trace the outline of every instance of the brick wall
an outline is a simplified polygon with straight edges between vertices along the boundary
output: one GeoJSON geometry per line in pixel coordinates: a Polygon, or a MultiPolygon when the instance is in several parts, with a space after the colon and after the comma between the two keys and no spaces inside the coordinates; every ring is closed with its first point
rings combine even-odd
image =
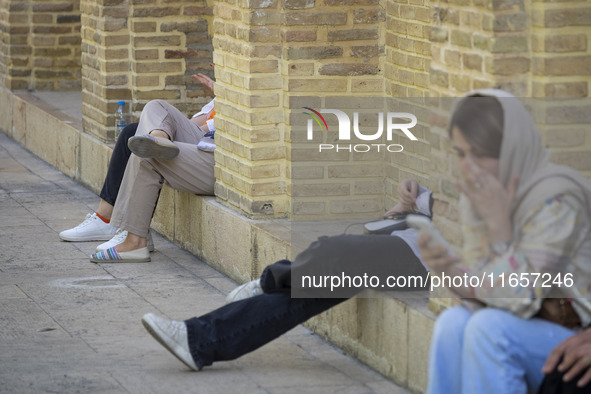
{"type": "Polygon", "coordinates": [[[409,178],[417,179],[423,185],[431,188],[429,176],[430,146],[433,137],[429,131],[429,120],[428,103],[423,99],[429,97],[431,53],[431,41],[432,9],[428,0],[388,0],[386,4],[386,52],[384,80],[385,94],[395,98],[391,105],[400,112],[408,112],[416,114],[419,124],[413,129],[420,141],[404,144],[406,154],[388,155],[386,184],[385,207],[391,207],[395,204],[396,190],[400,181],[409,178]]]}
{"type": "Polygon", "coordinates": [[[591,130],[589,130],[589,92],[591,88],[591,3],[583,1],[569,1],[558,4],[538,1],[532,4],[532,96],[543,98],[545,110],[538,115],[537,122],[541,124],[545,142],[553,151],[553,159],[577,169],[591,177],[591,130]]]}
{"type": "Polygon", "coordinates": [[[338,124],[334,115],[325,115],[330,130],[328,134],[316,129],[313,141],[307,142],[307,122],[309,117],[303,107],[337,109],[346,112],[353,122],[353,111],[359,112],[362,125],[366,124],[375,130],[377,123],[377,112],[384,109],[383,92],[384,29],[385,14],[384,7],[376,0],[353,1],[349,0],[330,0],[326,1],[286,1],[282,31],[284,42],[283,76],[286,81],[286,116],[289,120],[289,140],[287,145],[290,150],[291,165],[290,169],[292,213],[294,219],[346,218],[379,215],[384,210],[384,153],[370,152],[366,153],[356,152],[350,146],[360,141],[337,141],[338,124]],[[318,152],[318,143],[326,143],[345,148],[340,151],[318,152]]]}
{"type": "Polygon", "coordinates": [[[2,39],[0,46],[0,81],[7,89],[54,90],[75,90],[80,88],[80,13],[77,0],[36,1],[22,2],[3,0],[0,4],[0,32],[2,39]]]}
{"type": "Polygon", "coordinates": [[[214,59],[216,66],[216,145],[216,194],[220,201],[252,217],[281,215],[287,208],[284,133],[282,103],[283,82],[280,72],[281,49],[279,34],[280,10],[277,0],[219,1],[214,8],[214,59]]]}
{"type": "Polygon", "coordinates": [[[214,75],[211,69],[212,49],[209,28],[212,11],[205,1],[190,2],[149,0],[89,0],[81,2],[83,25],[82,29],[83,97],[83,122],[85,130],[106,141],[112,141],[114,130],[114,114],[119,100],[126,101],[137,119],[144,105],[151,99],[165,99],[188,115],[195,112],[210,99],[202,88],[190,75],[199,72],[214,75]]]}

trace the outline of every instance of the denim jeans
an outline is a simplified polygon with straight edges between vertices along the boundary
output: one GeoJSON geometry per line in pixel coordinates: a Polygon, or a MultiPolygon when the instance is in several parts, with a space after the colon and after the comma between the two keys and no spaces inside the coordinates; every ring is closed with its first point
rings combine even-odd
{"type": "MultiPolygon", "coordinates": [[[[189,346],[192,355],[198,367],[208,366],[214,362],[235,359],[264,345],[306,320],[346,300],[348,298],[291,298],[291,263],[287,260],[281,260],[266,268],[261,278],[264,294],[228,304],[202,316],[186,320],[189,346]]],[[[372,266],[380,267],[387,264],[394,268],[392,272],[399,272],[401,276],[412,272],[426,275],[426,269],[404,241],[397,237],[369,235],[370,236],[343,235],[334,237],[322,237],[297,256],[293,263],[294,268],[312,264],[325,266],[325,272],[333,272],[354,261],[357,265],[362,264],[370,271],[372,266]],[[366,249],[364,261],[355,261],[356,257],[352,249],[366,249]],[[378,253],[379,258],[374,253],[386,250],[395,254],[378,253]],[[405,264],[397,264],[397,260],[406,260],[405,264]]],[[[360,287],[357,292],[364,290],[360,287]]]]}
{"type": "Polygon", "coordinates": [[[503,310],[487,308],[472,313],[462,306],[457,306],[444,311],[437,320],[433,332],[429,361],[429,379],[427,392],[431,394],[446,393],[522,393],[535,392],[540,386],[544,378],[541,369],[552,349],[575,332],[559,325],[539,318],[523,319],[503,310]]]}
{"type": "Polygon", "coordinates": [[[135,135],[139,123],[131,123],[122,130],[115,144],[109,164],[107,173],[100,195],[101,199],[114,206],[117,198],[128,160],[131,154],[127,144],[128,140],[135,135]]]}

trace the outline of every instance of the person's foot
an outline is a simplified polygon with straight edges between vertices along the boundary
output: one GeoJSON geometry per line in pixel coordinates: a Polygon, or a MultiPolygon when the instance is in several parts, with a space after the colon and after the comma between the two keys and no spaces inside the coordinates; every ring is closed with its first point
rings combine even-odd
{"type": "Polygon", "coordinates": [[[150,262],[151,260],[148,249],[149,248],[145,247],[129,251],[121,252],[117,251],[115,246],[104,251],[101,251],[90,255],[90,262],[97,263],[127,263],[150,262]]]}
{"type": "MultiPolygon", "coordinates": [[[[100,252],[116,246],[124,242],[129,232],[125,230],[119,230],[116,235],[106,242],[101,244],[96,247],[96,252],[100,252]]],[[[146,246],[149,252],[154,252],[154,245],[152,237],[149,231],[146,241],[146,246]]]]}
{"type": "Polygon", "coordinates": [[[197,366],[189,350],[187,327],[185,323],[173,320],[169,320],[161,318],[151,313],[146,313],[142,319],[142,323],[149,333],[162,345],[187,366],[195,371],[199,371],[201,368],[197,366]]]}
{"type": "Polygon", "coordinates": [[[179,154],[179,148],[171,141],[165,138],[157,137],[147,134],[143,135],[137,135],[128,139],[128,147],[134,154],[142,158],[172,159],[179,154]]]}
{"type": "Polygon", "coordinates": [[[59,233],[60,238],[65,241],[77,242],[90,241],[104,241],[109,240],[117,233],[117,228],[105,222],[96,215],[96,213],[88,214],[83,222],[77,226],[71,229],[65,230],[59,233]]]}
{"type": "Polygon", "coordinates": [[[239,286],[230,292],[226,298],[226,303],[230,303],[249,298],[259,295],[264,293],[260,283],[260,279],[256,279],[239,286]]]}

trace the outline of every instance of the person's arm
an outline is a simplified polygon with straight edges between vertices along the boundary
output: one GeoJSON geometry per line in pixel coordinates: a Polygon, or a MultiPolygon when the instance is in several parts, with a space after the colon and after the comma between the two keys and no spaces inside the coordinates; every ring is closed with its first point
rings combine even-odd
{"type": "MultiPolygon", "coordinates": [[[[487,305],[510,311],[515,314],[527,318],[533,316],[538,310],[542,301],[552,289],[552,282],[556,275],[564,274],[568,257],[581,240],[583,224],[580,213],[582,209],[578,200],[570,195],[559,195],[542,203],[538,208],[533,211],[521,232],[521,238],[518,243],[509,245],[507,251],[501,255],[489,254],[486,261],[482,261],[482,268],[478,270],[470,270],[460,264],[459,259],[449,256],[443,250],[422,252],[422,258],[435,272],[445,272],[446,275],[457,276],[469,275],[484,279],[480,286],[456,288],[452,290],[465,298],[476,298],[487,305]],[[553,279],[549,281],[542,274],[549,275],[553,279]],[[510,282],[509,277],[515,278],[510,282]]],[[[421,239],[418,245],[425,247],[426,241],[421,239]]]]}
{"type": "Polygon", "coordinates": [[[399,183],[397,190],[397,194],[399,201],[393,208],[388,211],[385,215],[386,216],[392,215],[396,213],[408,211],[412,209],[415,205],[416,200],[418,196],[420,187],[417,181],[412,179],[406,179],[399,183]]]}
{"type": "Polygon", "coordinates": [[[555,347],[547,359],[542,369],[542,373],[549,374],[556,370],[564,374],[563,378],[565,382],[569,382],[583,372],[583,376],[577,381],[577,387],[583,387],[591,382],[591,327],[567,339],[555,347]]]}
{"type": "Polygon", "coordinates": [[[196,79],[198,81],[208,90],[213,94],[215,94],[214,91],[214,87],[215,81],[209,77],[203,74],[199,73],[197,74],[192,75],[192,78],[196,79]]]}

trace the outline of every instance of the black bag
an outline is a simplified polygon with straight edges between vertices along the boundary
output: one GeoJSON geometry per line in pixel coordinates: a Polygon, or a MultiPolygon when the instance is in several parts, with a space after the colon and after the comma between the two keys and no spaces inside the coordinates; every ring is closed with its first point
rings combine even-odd
{"type": "Polygon", "coordinates": [[[577,387],[578,380],[582,378],[586,370],[584,370],[575,378],[568,382],[564,382],[563,379],[564,373],[555,371],[547,375],[546,376],[537,394],[583,394],[591,392],[591,383],[584,387],[577,387]]]}

